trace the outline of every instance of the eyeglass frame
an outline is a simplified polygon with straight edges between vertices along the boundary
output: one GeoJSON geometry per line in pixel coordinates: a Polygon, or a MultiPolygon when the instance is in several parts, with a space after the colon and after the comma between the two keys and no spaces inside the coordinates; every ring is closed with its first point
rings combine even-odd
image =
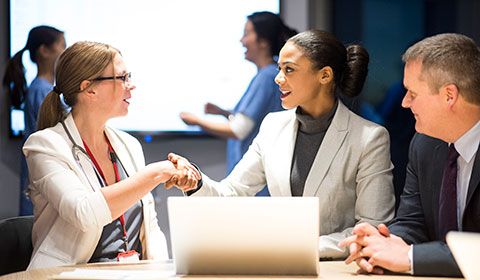
{"type": "Polygon", "coordinates": [[[99,81],[110,80],[114,80],[118,79],[125,83],[129,82],[131,79],[131,72],[129,72],[122,75],[116,76],[98,77],[90,80],[93,81],[99,81]]]}

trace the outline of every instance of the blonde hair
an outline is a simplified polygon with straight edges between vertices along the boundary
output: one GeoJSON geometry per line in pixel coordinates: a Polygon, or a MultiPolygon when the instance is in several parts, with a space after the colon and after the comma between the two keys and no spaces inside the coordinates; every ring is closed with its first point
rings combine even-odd
{"type": "Polygon", "coordinates": [[[60,55],[55,68],[55,78],[56,84],[54,88],[46,97],[40,107],[37,128],[42,129],[54,126],[65,118],[67,111],[60,98],[60,94],[63,94],[65,104],[73,108],[77,102],[78,94],[81,92],[80,85],[84,80],[91,80],[100,76],[105,69],[113,62],[115,55],[120,53],[117,49],[107,44],[95,42],[83,41],[76,43],[68,48],[60,55]]]}

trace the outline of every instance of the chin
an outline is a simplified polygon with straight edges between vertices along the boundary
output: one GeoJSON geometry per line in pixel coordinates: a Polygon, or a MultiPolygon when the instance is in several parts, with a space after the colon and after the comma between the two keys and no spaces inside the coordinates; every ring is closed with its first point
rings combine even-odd
{"type": "Polygon", "coordinates": [[[282,101],[281,104],[282,107],[287,110],[291,109],[296,107],[296,105],[289,104],[286,102],[282,101]]]}

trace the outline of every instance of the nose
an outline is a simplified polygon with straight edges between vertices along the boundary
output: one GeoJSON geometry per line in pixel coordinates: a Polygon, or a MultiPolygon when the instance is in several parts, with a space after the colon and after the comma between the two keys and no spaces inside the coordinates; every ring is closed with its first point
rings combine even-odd
{"type": "Polygon", "coordinates": [[[275,79],[274,80],[277,85],[280,85],[284,83],[285,81],[284,75],[283,75],[282,71],[279,71],[275,77],[275,79]]]}
{"type": "Polygon", "coordinates": [[[411,104],[411,98],[409,92],[410,91],[407,91],[402,100],[401,106],[404,108],[410,108],[411,104]]]}
{"type": "Polygon", "coordinates": [[[136,84],[135,86],[132,81],[128,81],[130,82],[126,82],[126,85],[125,83],[127,90],[128,90],[130,91],[135,89],[136,88],[136,84]]]}
{"type": "Polygon", "coordinates": [[[244,35],[239,39],[241,40],[239,40],[242,45],[245,46],[245,35],[244,35]]]}

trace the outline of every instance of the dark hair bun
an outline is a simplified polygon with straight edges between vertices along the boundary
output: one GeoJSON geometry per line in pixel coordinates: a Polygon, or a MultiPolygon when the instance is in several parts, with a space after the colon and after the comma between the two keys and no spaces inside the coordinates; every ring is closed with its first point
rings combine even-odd
{"type": "Polygon", "coordinates": [[[368,71],[369,55],[366,49],[359,45],[351,45],[346,48],[347,50],[347,59],[344,72],[340,83],[340,87],[344,95],[348,97],[355,97],[359,95],[363,87],[368,71]]]}

